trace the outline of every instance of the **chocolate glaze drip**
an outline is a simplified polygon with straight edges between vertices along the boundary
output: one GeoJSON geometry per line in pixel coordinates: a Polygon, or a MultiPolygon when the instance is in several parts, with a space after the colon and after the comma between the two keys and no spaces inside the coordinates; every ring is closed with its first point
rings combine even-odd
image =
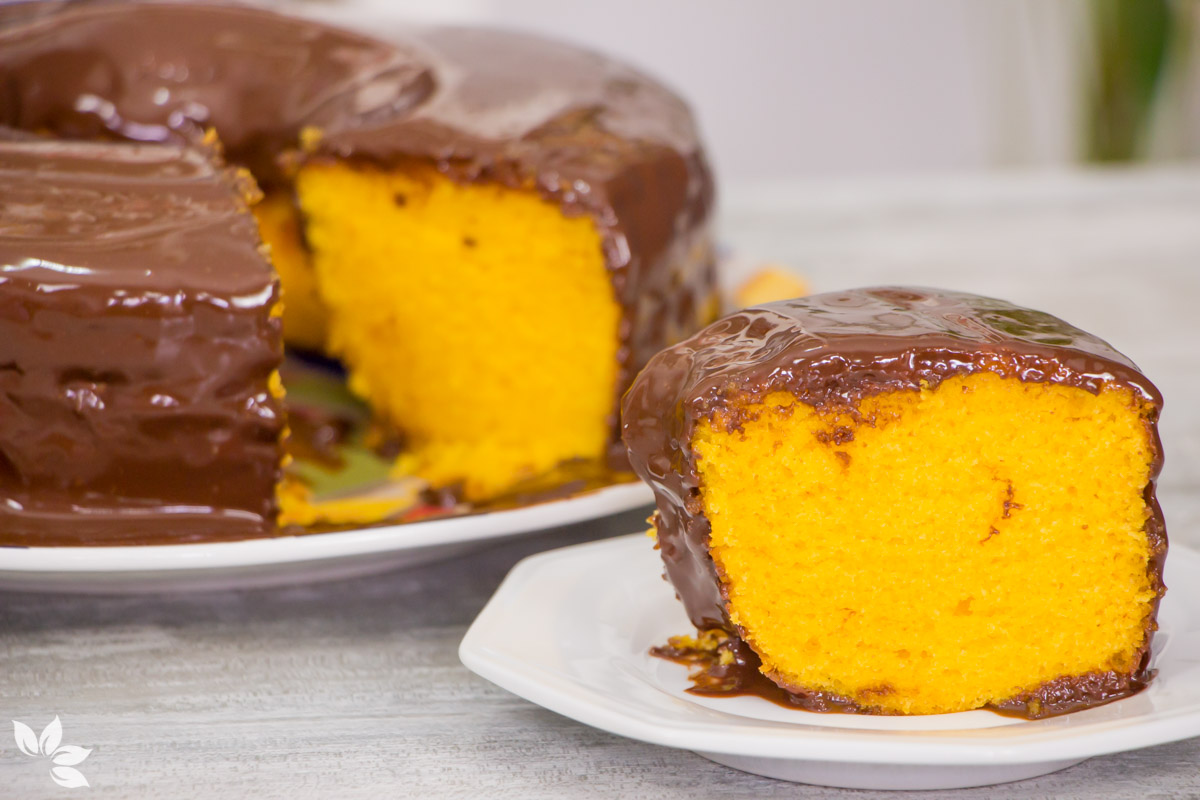
{"type": "MultiPolygon", "coordinates": [[[[741,638],[731,635],[714,650],[672,644],[651,648],[650,655],[688,666],[693,685],[685,691],[698,696],[755,696],[781,706],[819,713],[864,713],[888,715],[894,713],[884,709],[860,704],[844,696],[790,686],[777,674],[765,675],[758,654],[741,638]]],[[[1139,667],[1133,674],[1097,673],[1051,681],[1037,688],[986,708],[1002,715],[1030,719],[1046,718],[1098,706],[1137,693],[1147,686],[1154,673],[1146,668],[1149,658],[1147,650],[1139,667]]],[[[882,686],[876,691],[878,695],[888,694],[890,687],[882,686]]]]}
{"type": "MultiPolygon", "coordinates": [[[[622,430],[634,471],[653,488],[657,504],[656,527],[666,575],[698,630],[718,628],[746,638],[728,619],[723,581],[709,552],[710,527],[700,500],[700,480],[691,443],[697,422],[721,412],[732,430],[743,422],[740,409],[774,391],[787,391],[812,407],[856,407],[862,398],[876,393],[934,387],[949,377],[988,371],[1025,381],[1076,386],[1097,394],[1106,385],[1129,386],[1154,408],[1149,425],[1155,456],[1144,495],[1149,513],[1145,531],[1153,552],[1148,574],[1157,593],[1147,627],[1140,668],[1133,674],[1062,679],[1011,701],[1035,717],[1129,695],[1149,681],[1148,656],[1158,603],[1163,593],[1162,569],[1167,547],[1165,523],[1154,492],[1163,457],[1155,423],[1162,406],[1162,395],[1131,361],[1101,340],[1050,315],[994,299],[947,291],[900,287],[883,287],[845,291],[774,303],[733,313],[651,359],[623,400],[622,430]]],[[[801,687],[787,687],[799,696],[819,696],[801,687]]]]}
{"type": "Polygon", "coordinates": [[[274,487],[278,477],[283,413],[267,382],[283,356],[279,321],[270,315],[279,291],[245,201],[255,186],[214,162],[212,153],[180,146],[0,140],[0,369],[0,545],[65,545],[233,539],[270,533],[275,517],[274,487]]]}
{"type": "Polygon", "coordinates": [[[757,653],[743,640],[735,636],[729,636],[715,650],[677,645],[673,642],[666,646],[651,648],[650,655],[690,666],[690,679],[694,684],[686,691],[699,696],[756,696],[781,706],[819,712],[857,713],[860,709],[849,699],[828,693],[786,690],[761,671],[761,661],[757,653]]]}
{"type": "Polygon", "coordinates": [[[278,154],[296,146],[303,128],[319,130],[321,140],[289,164],[337,157],[391,166],[414,158],[434,165],[452,178],[535,188],[571,215],[589,215],[601,235],[616,300],[622,307],[618,378],[613,402],[611,466],[625,467],[625,449],[619,443],[616,408],[624,389],[652,354],[703,325],[714,306],[715,276],[708,224],[714,202],[712,177],[687,107],[669,91],[634,70],[587,51],[523,34],[467,29],[410,29],[396,45],[258,9],[207,4],[115,2],[76,8],[0,32],[0,125],[49,131],[64,137],[111,137],[147,141],[191,141],[209,125],[216,128],[232,161],[249,166],[262,183],[287,186],[278,154]]]}

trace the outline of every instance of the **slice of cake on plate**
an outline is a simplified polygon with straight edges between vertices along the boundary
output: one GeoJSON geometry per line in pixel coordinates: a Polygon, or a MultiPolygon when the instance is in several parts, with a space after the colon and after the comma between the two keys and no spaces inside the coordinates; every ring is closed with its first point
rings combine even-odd
{"type": "Polygon", "coordinates": [[[1154,484],[1163,460],[1156,428],[1162,396],[1130,361],[1101,340],[1047,314],[968,294],[922,289],[875,287],[764,305],[732,314],[650,360],[623,401],[623,432],[635,470],[655,491],[658,507],[654,522],[666,572],[696,627],[707,633],[689,646],[711,652],[714,667],[748,646],[766,674],[802,707],[888,714],[931,714],[990,707],[1036,717],[1082,708],[1131,694],[1145,686],[1167,542],[1154,484]]]}

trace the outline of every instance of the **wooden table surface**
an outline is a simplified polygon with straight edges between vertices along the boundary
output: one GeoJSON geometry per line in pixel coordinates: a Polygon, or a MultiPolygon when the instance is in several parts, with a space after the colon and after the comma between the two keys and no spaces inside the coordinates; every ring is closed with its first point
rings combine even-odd
{"type": "MultiPolygon", "coordinates": [[[[619,738],[570,721],[523,701],[472,675],[457,662],[456,646],[469,623],[516,560],[540,550],[639,530],[645,511],[508,541],[442,563],[327,584],[219,593],[109,597],[0,592],[0,798],[357,798],[412,797],[867,798],[885,794],[793,785],[740,773],[691,754],[619,738]],[[9,732],[11,718],[40,728],[60,715],[66,743],[95,749],[80,767],[92,788],[62,789],[50,781],[47,763],[22,755],[9,732]]],[[[1200,170],[990,176],[878,183],[756,186],[727,194],[721,236],[741,257],[790,263],[810,278],[816,291],[883,282],[939,285],[1001,296],[1057,314],[1112,341],[1142,366],[1167,397],[1162,432],[1168,456],[1160,493],[1173,542],[1200,546],[1200,170]]],[[[1097,758],[1057,774],[999,787],[921,794],[939,798],[1200,798],[1200,738],[1134,752],[1097,758]]]]}

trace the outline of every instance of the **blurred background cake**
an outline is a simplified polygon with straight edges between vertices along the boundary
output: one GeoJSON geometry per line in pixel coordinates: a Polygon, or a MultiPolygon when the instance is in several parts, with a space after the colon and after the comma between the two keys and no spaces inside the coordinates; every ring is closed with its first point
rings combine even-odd
{"type": "MultiPolygon", "coordinates": [[[[655,351],[698,328],[716,313],[710,226],[713,183],[690,113],[675,95],[641,73],[597,54],[533,36],[472,29],[411,29],[387,42],[259,9],[208,4],[107,2],[67,5],[55,13],[31,14],[0,29],[0,126],[63,139],[195,144],[213,130],[230,163],[250,170],[266,197],[254,210],[282,284],[283,336],[290,345],[335,357],[345,365],[351,389],[368,402],[380,426],[403,443],[396,469],[473,501],[490,498],[568,464],[620,470],[625,458],[617,436],[617,401],[635,373],[655,351]]],[[[303,490],[285,493],[285,521],[311,519],[303,490]]],[[[155,264],[130,263],[148,270],[147,290],[166,291],[174,284],[155,264]]],[[[95,370],[80,354],[98,393],[126,375],[95,370]]],[[[22,258],[40,258],[39,245],[7,230],[22,258]]],[[[0,474],[0,488],[26,487],[28,476],[20,468],[0,474]]],[[[18,351],[42,320],[14,327],[18,351]]],[[[9,430],[0,427],[0,454],[12,446],[9,430]]],[[[94,408],[92,425],[105,425],[105,411],[94,408]]],[[[148,449],[146,470],[160,457],[148,449]]]]}

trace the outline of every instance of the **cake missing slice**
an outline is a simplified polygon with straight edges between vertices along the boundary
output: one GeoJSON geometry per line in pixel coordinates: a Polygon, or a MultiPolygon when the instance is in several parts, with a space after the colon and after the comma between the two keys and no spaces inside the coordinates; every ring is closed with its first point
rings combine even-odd
{"type": "MultiPolygon", "coordinates": [[[[263,9],[206,3],[141,1],[86,4],[0,31],[0,125],[58,137],[193,142],[212,128],[231,163],[250,170],[266,197],[254,210],[282,287],[283,334],[289,346],[341,360],[357,396],[372,407],[379,437],[404,448],[395,472],[429,482],[439,496],[498,507],[546,487],[576,484],[578,474],[617,482],[629,474],[616,428],[620,396],[651,355],[715,318],[717,292],[710,232],[714,182],[691,114],[682,99],[640,72],[596,53],[524,33],[456,27],[416,27],[385,41],[263,9]]],[[[293,484],[277,522],[284,527],[321,517],[309,485],[293,484]]],[[[369,504],[357,524],[382,523],[369,504]]]]}
{"type": "Polygon", "coordinates": [[[1154,387],[1108,345],[1047,315],[966,294],[879,288],[769,305],[733,315],[653,360],[625,399],[625,435],[636,470],[655,487],[660,509],[656,523],[667,571],[699,629],[721,629],[745,642],[761,661],[761,670],[802,706],[894,714],[933,714],[997,706],[1037,718],[1130,694],[1145,684],[1166,543],[1153,488],[1162,461],[1154,426],[1162,403],[1154,387]]]}

